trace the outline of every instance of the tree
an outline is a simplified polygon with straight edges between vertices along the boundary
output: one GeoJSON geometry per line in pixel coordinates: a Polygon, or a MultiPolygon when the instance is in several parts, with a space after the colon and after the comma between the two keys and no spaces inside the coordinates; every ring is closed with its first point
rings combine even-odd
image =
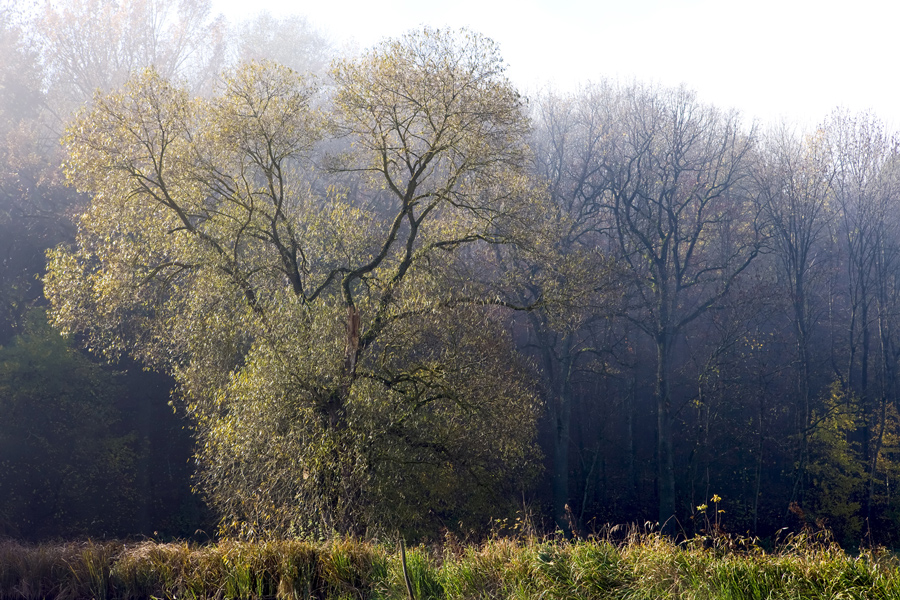
{"type": "Polygon", "coordinates": [[[48,76],[50,105],[58,120],[58,125],[65,126],[71,113],[81,105],[91,100],[97,91],[107,92],[120,86],[137,70],[152,67],[165,78],[186,81],[195,91],[208,90],[215,74],[221,67],[225,52],[224,18],[211,16],[211,0],[126,0],[119,2],[108,0],[68,0],[61,3],[47,1],[36,27],[43,47],[43,60],[48,76]]]}
{"type": "MultiPolygon", "coordinates": [[[[567,98],[547,93],[536,104],[532,144],[536,175],[546,182],[552,209],[547,211],[545,219],[552,231],[553,251],[527,261],[531,276],[519,285],[523,300],[542,299],[542,309],[528,312],[528,323],[538,354],[551,430],[551,484],[553,515],[558,527],[567,531],[572,510],[584,514],[584,501],[579,508],[573,500],[570,488],[570,456],[573,448],[571,432],[578,385],[591,375],[608,370],[605,363],[612,351],[603,336],[609,333],[610,316],[620,309],[621,286],[603,233],[608,227],[608,215],[596,210],[604,189],[604,174],[599,167],[599,157],[605,132],[598,89],[588,88],[567,98]]],[[[600,453],[599,448],[592,451],[591,463],[595,465],[600,453]]],[[[593,399],[590,405],[595,413],[601,400],[593,399]]],[[[583,483],[586,497],[589,483],[586,479],[583,483]]]]}
{"type": "Polygon", "coordinates": [[[68,135],[69,178],[94,198],[80,224],[78,248],[54,251],[46,280],[55,323],[66,331],[85,331],[92,345],[112,354],[126,352],[174,374],[197,429],[202,488],[222,516],[223,529],[246,534],[358,531],[375,526],[401,526],[413,530],[486,512],[528,467],[536,404],[527,379],[496,319],[500,304],[486,294],[491,270],[481,261],[492,245],[513,242],[535,213],[525,171],[525,119],[520,98],[502,74],[503,64],[493,43],[477,34],[425,30],[382,44],[360,59],[341,62],[334,73],[337,88],[330,128],[353,141],[349,152],[330,161],[329,189],[319,194],[307,157],[324,130],[323,116],[313,108],[316,87],[284,67],[253,62],[226,76],[226,88],[209,101],[196,100],[150,71],[83,114],[68,135]]]}
{"type": "Polygon", "coordinates": [[[232,51],[237,63],[253,61],[270,60],[299,72],[309,72],[317,74],[324,74],[337,53],[331,42],[311,25],[305,18],[295,15],[278,18],[267,12],[262,12],[253,19],[239,24],[235,31],[232,51]]]}
{"type": "Polygon", "coordinates": [[[813,389],[811,348],[812,330],[822,308],[816,306],[814,292],[828,264],[826,246],[831,216],[829,208],[833,172],[822,131],[801,140],[783,129],[769,135],[756,163],[755,179],[766,221],[771,229],[771,240],[779,271],[779,279],[783,284],[796,345],[795,390],[798,440],[797,467],[792,502],[800,500],[808,462],[808,436],[810,432],[813,396],[820,390],[813,389]]]}
{"type": "Polygon", "coordinates": [[[833,191],[836,203],[837,237],[845,258],[848,307],[847,324],[847,365],[845,371],[837,370],[848,396],[858,402],[861,414],[859,436],[868,479],[865,507],[867,519],[871,516],[876,476],[889,417],[888,406],[896,401],[898,351],[895,330],[896,309],[892,291],[900,246],[893,232],[897,188],[896,163],[900,141],[890,136],[877,118],[870,114],[853,115],[837,109],[827,120],[824,127],[833,169],[833,191]],[[874,369],[870,373],[870,360],[880,358],[874,369]],[[876,342],[872,342],[872,333],[878,335],[876,342]],[[869,313],[873,308],[877,311],[873,318],[869,313]]]}
{"type": "Polygon", "coordinates": [[[603,100],[605,133],[598,166],[604,174],[602,205],[613,221],[610,233],[629,272],[634,296],[633,322],[652,339],[656,347],[656,385],[659,525],[671,531],[675,509],[675,474],[672,429],[671,361],[679,338],[692,323],[722,300],[758,253],[761,241],[756,210],[741,182],[747,177],[753,137],[742,133],[738,116],[700,104],[692,93],[684,89],[659,90],[636,85],[618,90],[610,89],[603,100]]]}

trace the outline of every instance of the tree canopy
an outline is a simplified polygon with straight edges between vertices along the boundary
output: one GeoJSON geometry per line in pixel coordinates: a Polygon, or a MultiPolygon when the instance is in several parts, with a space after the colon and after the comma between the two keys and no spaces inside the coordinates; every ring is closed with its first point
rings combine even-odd
{"type": "Polygon", "coordinates": [[[201,487],[222,516],[224,530],[250,534],[322,531],[360,531],[376,525],[416,529],[481,513],[530,468],[537,402],[521,363],[497,320],[490,246],[515,242],[538,213],[528,180],[524,137],[529,125],[519,96],[503,75],[503,64],[493,43],[479,35],[426,29],[382,44],[363,57],[336,64],[334,98],[322,98],[314,81],[271,63],[248,63],[226,74],[223,89],[208,100],[197,99],[151,70],[142,73],[80,115],[69,130],[67,175],[93,201],[79,223],[78,246],[53,251],[45,283],[54,321],[67,332],[84,332],[93,347],[113,355],[129,352],[146,363],[172,372],[198,431],[201,487]],[[346,149],[320,157],[319,142],[346,149]]]}

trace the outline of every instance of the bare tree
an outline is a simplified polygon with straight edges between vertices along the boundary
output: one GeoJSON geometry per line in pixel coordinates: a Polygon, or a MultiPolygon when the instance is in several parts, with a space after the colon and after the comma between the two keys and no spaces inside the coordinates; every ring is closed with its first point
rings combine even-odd
{"type": "Polygon", "coordinates": [[[858,401],[862,423],[860,439],[869,484],[866,499],[866,515],[870,517],[874,493],[874,481],[885,433],[887,404],[896,394],[897,353],[893,329],[893,300],[889,291],[897,264],[897,241],[891,224],[895,222],[897,182],[895,170],[899,142],[888,135],[882,123],[872,114],[853,115],[838,109],[827,120],[825,126],[834,174],[834,194],[838,213],[836,230],[846,259],[847,289],[849,312],[847,328],[848,350],[846,373],[838,372],[846,389],[858,401]],[[873,376],[869,367],[874,355],[879,357],[879,385],[872,391],[873,376]],[[872,341],[873,328],[877,328],[877,348],[872,341]],[[870,315],[874,306],[877,315],[870,315]]]}
{"type": "MultiPolygon", "coordinates": [[[[609,227],[608,214],[599,209],[605,186],[600,154],[609,125],[602,117],[605,87],[587,88],[572,96],[545,95],[536,103],[535,130],[532,137],[536,174],[547,183],[549,196],[555,211],[546,218],[553,221],[555,246],[562,258],[553,264],[544,263],[544,270],[554,270],[550,280],[568,282],[568,291],[546,310],[528,312],[530,328],[538,350],[547,398],[548,415],[552,428],[552,482],[553,514],[558,526],[566,530],[570,525],[566,509],[575,510],[570,499],[570,475],[571,431],[578,376],[603,371],[604,358],[608,353],[608,317],[615,311],[617,279],[604,232],[609,227]]],[[[548,294],[544,278],[537,277],[526,283],[532,298],[543,298],[548,294]]],[[[585,513],[583,500],[579,514],[585,513]]],[[[592,464],[599,453],[594,450],[592,464]]]]}
{"type": "Polygon", "coordinates": [[[239,24],[233,34],[232,60],[239,62],[270,60],[281,64],[301,73],[310,72],[316,74],[323,74],[337,53],[332,43],[303,17],[294,14],[280,18],[263,11],[253,19],[239,24]]]}
{"type": "Polygon", "coordinates": [[[827,261],[828,228],[831,216],[828,206],[831,196],[832,171],[823,132],[801,138],[783,126],[768,133],[756,163],[755,182],[768,227],[775,258],[780,272],[779,279],[785,286],[796,345],[795,389],[799,410],[797,416],[798,447],[797,468],[792,501],[797,499],[802,490],[808,459],[808,434],[811,421],[811,329],[816,319],[810,305],[811,287],[819,280],[827,261]]]}
{"type": "Polygon", "coordinates": [[[71,111],[91,99],[98,90],[105,92],[122,85],[134,71],[152,66],[163,78],[183,80],[195,91],[208,90],[222,65],[225,48],[225,18],[212,16],[210,0],[126,0],[119,2],[108,0],[66,0],[62,2],[46,2],[38,25],[51,92],[50,103],[62,124],[66,121],[71,111]]]}
{"type": "Polygon", "coordinates": [[[683,89],[660,89],[635,85],[610,92],[604,103],[609,132],[604,136],[600,162],[605,180],[602,207],[612,216],[610,234],[629,273],[634,295],[634,309],[629,318],[656,343],[656,396],[659,521],[665,531],[673,529],[676,510],[671,371],[673,352],[681,335],[693,322],[720,302],[760,251],[759,211],[745,187],[754,139],[741,131],[739,116],[698,103],[693,93],[683,89]]]}

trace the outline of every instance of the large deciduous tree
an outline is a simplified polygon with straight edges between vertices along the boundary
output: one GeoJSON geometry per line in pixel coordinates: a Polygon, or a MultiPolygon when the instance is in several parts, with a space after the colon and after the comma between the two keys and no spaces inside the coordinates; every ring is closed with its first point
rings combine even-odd
{"type": "MultiPolygon", "coordinates": [[[[612,323],[610,316],[621,309],[621,279],[604,233],[609,227],[609,215],[597,209],[605,189],[605,175],[598,162],[608,124],[602,118],[604,105],[596,100],[602,95],[599,87],[586,89],[573,96],[545,95],[538,100],[535,109],[535,130],[532,136],[535,172],[546,182],[553,210],[547,212],[546,220],[553,229],[554,259],[529,262],[534,275],[520,285],[531,298],[544,298],[543,310],[529,311],[528,322],[542,373],[552,440],[548,453],[552,454],[551,486],[553,515],[559,528],[567,529],[574,514],[580,522],[585,512],[585,501],[574,502],[574,485],[570,485],[570,456],[574,450],[572,431],[578,417],[576,410],[579,387],[609,369],[612,323]]],[[[600,456],[600,449],[582,450],[582,461],[590,452],[588,473],[593,472],[600,456]]],[[[612,399],[591,397],[589,412],[597,413],[612,399]]],[[[590,484],[587,475],[582,483],[586,499],[590,484]]]]}
{"type": "Polygon", "coordinates": [[[535,415],[535,398],[496,317],[502,303],[488,291],[494,274],[485,260],[492,245],[513,243],[536,215],[525,174],[527,120],[493,43],[477,34],[426,30],[381,44],[364,56],[338,64],[332,111],[318,113],[315,86],[282,66],[251,63],[226,76],[225,89],[208,101],[196,100],[151,71],[131,80],[123,90],[98,101],[68,132],[69,178],[94,199],[81,221],[77,248],[54,251],[46,281],[55,322],[66,331],[84,331],[90,344],[111,353],[127,352],[174,373],[197,429],[202,488],[221,515],[224,529],[249,535],[361,530],[373,526],[400,526],[411,530],[487,512],[529,464],[535,415]],[[308,163],[311,150],[326,130],[349,140],[348,152],[328,160],[329,176],[308,163]]]}
{"type": "Polygon", "coordinates": [[[832,170],[822,132],[800,139],[784,128],[770,132],[756,162],[755,181],[764,215],[770,230],[770,238],[779,280],[783,285],[783,297],[787,299],[788,314],[796,341],[796,359],[793,371],[795,386],[795,410],[798,442],[796,460],[797,470],[792,501],[798,500],[808,463],[808,438],[813,400],[821,390],[813,389],[812,329],[824,310],[816,301],[816,293],[826,274],[828,228],[831,216],[828,206],[831,195],[832,170]]]}
{"type": "Polygon", "coordinates": [[[606,128],[598,164],[605,180],[601,204],[611,217],[611,233],[630,274],[634,295],[634,323],[652,339],[656,347],[656,385],[659,524],[671,531],[676,513],[671,370],[674,349],[688,327],[722,300],[759,251],[758,211],[741,182],[746,180],[754,139],[741,130],[738,114],[724,113],[697,101],[694,94],[682,88],[666,90],[635,86],[608,90],[603,101],[606,128]]]}

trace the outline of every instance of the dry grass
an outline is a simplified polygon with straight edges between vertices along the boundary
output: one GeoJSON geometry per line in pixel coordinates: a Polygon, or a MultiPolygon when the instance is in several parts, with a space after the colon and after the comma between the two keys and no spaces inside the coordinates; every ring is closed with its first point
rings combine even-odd
{"type": "MultiPolygon", "coordinates": [[[[609,538],[574,541],[530,537],[522,539],[497,538],[475,546],[450,545],[410,548],[406,560],[417,600],[485,598],[548,599],[785,599],[854,598],[871,600],[900,598],[900,562],[887,551],[869,551],[851,557],[828,539],[804,533],[789,539],[774,552],[766,552],[748,540],[698,538],[678,545],[659,535],[634,532],[621,541],[609,538]]],[[[267,598],[371,599],[407,598],[398,549],[384,545],[348,539],[319,543],[299,541],[243,542],[223,541],[215,545],[92,542],[33,546],[10,542],[0,543],[0,600],[42,598],[77,599],[190,599],[267,598]]]]}

